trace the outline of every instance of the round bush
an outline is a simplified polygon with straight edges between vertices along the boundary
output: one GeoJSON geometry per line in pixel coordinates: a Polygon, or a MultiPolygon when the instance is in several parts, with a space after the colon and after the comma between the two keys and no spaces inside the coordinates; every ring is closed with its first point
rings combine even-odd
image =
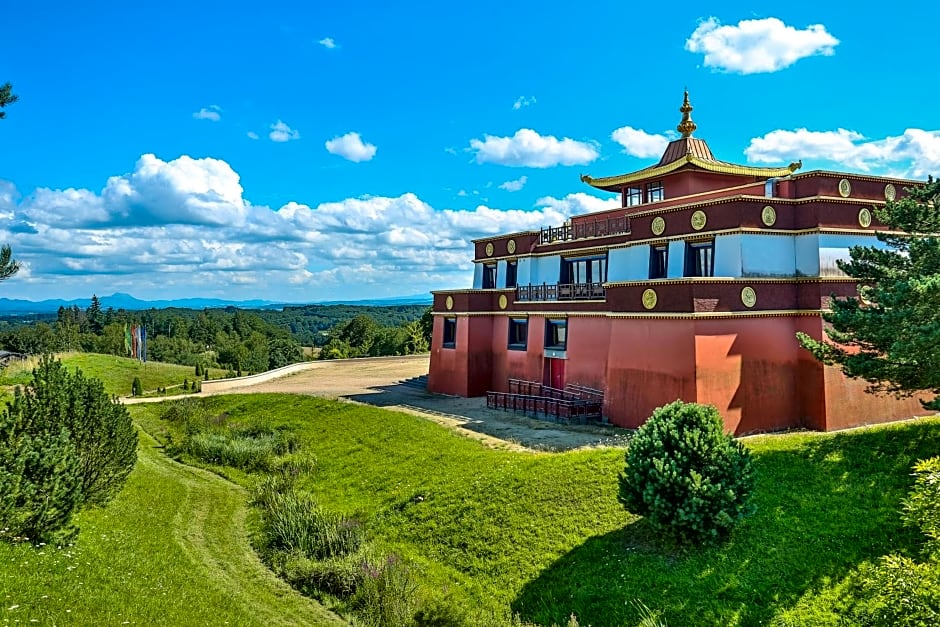
{"type": "Polygon", "coordinates": [[[737,522],[752,511],[749,500],[754,484],[753,464],[749,451],[724,430],[723,422],[715,407],[677,401],[654,411],[649,420],[638,429],[627,448],[625,469],[619,476],[619,500],[629,512],[646,517],[653,528],[680,544],[714,542],[725,538],[737,522]]]}

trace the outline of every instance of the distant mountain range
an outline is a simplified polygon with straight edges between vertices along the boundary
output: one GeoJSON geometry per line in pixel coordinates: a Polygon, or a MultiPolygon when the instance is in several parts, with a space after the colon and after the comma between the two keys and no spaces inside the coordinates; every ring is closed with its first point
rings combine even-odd
{"type": "MultiPolygon", "coordinates": [[[[295,306],[307,304],[329,305],[338,304],[378,306],[389,306],[413,304],[430,304],[432,300],[430,294],[423,294],[382,299],[321,301],[306,303],[286,303],[259,299],[241,301],[206,298],[192,298],[146,301],[125,293],[116,293],[109,296],[98,297],[103,309],[143,310],[154,308],[160,309],[172,307],[190,309],[221,308],[232,306],[244,309],[278,309],[288,306],[295,306]]],[[[69,300],[53,299],[34,301],[18,299],[0,298],[0,315],[20,315],[56,313],[60,307],[76,306],[85,310],[91,302],[90,298],[69,300]]]]}

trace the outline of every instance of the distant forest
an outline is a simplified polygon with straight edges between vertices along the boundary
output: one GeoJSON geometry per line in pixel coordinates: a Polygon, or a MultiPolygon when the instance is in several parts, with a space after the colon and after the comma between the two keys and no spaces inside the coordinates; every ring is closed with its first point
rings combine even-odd
{"type": "Polygon", "coordinates": [[[96,296],[87,308],[61,307],[56,314],[0,317],[0,349],[28,354],[75,350],[125,356],[125,326],[142,325],[147,331],[147,359],[156,361],[227,368],[235,372],[258,372],[303,360],[302,346],[323,347],[318,356],[323,359],[368,356],[413,354],[427,351],[430,341],[431,317],[428,305],[367,306],[351,305],[317,305],[289,306],[281,310],[224,308],[199,310],[171,308],[136,311],[103,309],[96,296]]]}

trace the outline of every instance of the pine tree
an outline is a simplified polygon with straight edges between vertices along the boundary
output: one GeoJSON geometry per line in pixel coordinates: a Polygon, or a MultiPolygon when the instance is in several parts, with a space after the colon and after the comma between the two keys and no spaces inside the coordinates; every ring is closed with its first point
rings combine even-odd
{"type": "MultiPolygon", "coordinates": [[[[12,84],[8,82],[0,86],[0,109],[2,109],[8,105],[12,104],[18,100],[18,96],[12,93],[12,84]]],[[[6,114],[4,111],[0,110],[0,119],[4,119],[6,114]]]]}

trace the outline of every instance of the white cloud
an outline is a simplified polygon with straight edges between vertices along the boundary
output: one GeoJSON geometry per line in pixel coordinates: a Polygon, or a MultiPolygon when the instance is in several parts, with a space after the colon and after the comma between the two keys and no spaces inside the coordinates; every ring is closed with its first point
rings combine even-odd
{"type": "Polygon", "coordinates": [[[601,198],[582,192],[568,194],[564,198],[542,197],[536,201],[536,205],[544,211],[555,211],[568,217],[585,213],[590,213],[614,209],[621,207],[621,200],[618,195],[610,198],[601,198]]]}
{"type": "Polygon", "coordinates": [[[536,103],[536,99],[534,96],[530,97],[521,96],[513,103],[513,110],[518,110],[524,107],[530,106],[536,103]]]}
{"type": "Polygon", "coordinates": [[[356,162],[369,161],[374,157],[377,151],[377,147],[372,144],[363,142],[358,132],[350,132],[342,136],[339,136],[325,142],[325,146],[328,152],[341,156],[350,161],[356,162]]]}
{"type": "Polygon", "coordinates": [[[840,43],[822,24],[813,24],[800,31],[774,17],[741,21],[735,26],[721,25],[718,19],[710,17],[700,23],[685,44],[685,49],[691,52],[704,54],[704,65],[717,70],[743,74],[775,72],[790,66],[800,59],[816,55],[830,56],[834,54],[834,47],[840,43]]]}
{"type": "Polygon", "coordinates": [[[527,176],[522,176],[518,179],[504,182],[498,186],[501,189],[512,192],[520,191],[525,185],[527,181],[527,176]]]}
{"type": "Polygon", "coordinates": [[[197,112],[193,113],[193,118],[198,119],[210,120],[211,121],[216,122],[220,121],[222,109],[219,105],[211,105],[207,108],[203,107],[197,112]]]}
{"type": "Polygon", "coordinates": [[[318,41],[318,43],[328,49],[334,49],[338,46],[332,37],[326,37],[318,41]]]}
{"type": "Polygon", "coordinates": [[[519,130],[511,137],[500,137],[484,134],[484,140],[474,139],[470,140],[470,148],[476,152],[476,162],[481,163],[494,163],[514,167],[526,167],[545,168],[560,165],[579,165],[589,163],[597,158],[599,154],[594,144],[566,138],[560,140],[553,136],[542,136],[533,130],[524,128],[519,130]]]}
{"type": "Polygon", "coordinates": [[[271,125],[271,132],[269,133],[269,137],[272,141],[279,142],[286,142],[299,139],[300,135],[298,131],[290,128],[287,124],[280,120],[277,121],[277,122],[271,125]]]}
{"type": "Polygon", "coordinates": [[[641,158],[659,157],[663,154],[670,139],[666,134],[651,134],[639,129],[635,129],[629,126],[624,126],[613,131],[610,138],[624,147],[624,153],[641,158]]]}
{"type": "Polygon", "coordinates": [[[921,178],[940,172],[940,131],[930,131],[919,129],[906,129],[902,135],[890,136],[880,139],[868,139],[856,131],[841,129],[830,131],[813,131],[801,128],[794,130],[774,130],[761,137],[753,138],[745,151],[748,161],[765,163],[779,163],[801,159],[814,159],[832,162],[838,167],[875,173],[921,178]]]}
{"type": "Polygon", "coordinates": [[[252,131],[248,131],[246,135],[251,139],[255,140],[259,140],[259,136],[256,132],[252,131]]]}

